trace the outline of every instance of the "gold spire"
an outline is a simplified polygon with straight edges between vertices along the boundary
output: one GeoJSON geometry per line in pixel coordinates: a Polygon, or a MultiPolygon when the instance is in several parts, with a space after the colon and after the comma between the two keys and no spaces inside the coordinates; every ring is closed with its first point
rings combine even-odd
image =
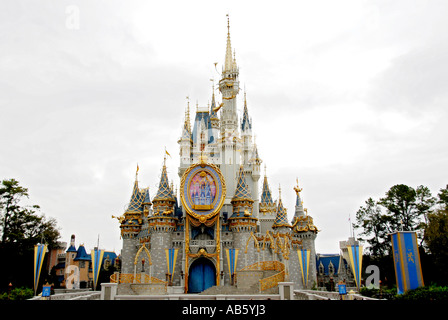
{"type": "Polygon", "coordinates": [[[231,71],[236,63],[236,62],[232,56],[232,52],[230,36],[230,31],[229,16],[227,13],[227,26],[228,30],[227,37],[226,54],[225,59],[224,71],[231,71]]]}
{"type": "Polygon", "coordinates": [[[187,128],[188,132],[191,133],[190,118],[190,111],[189,102],[189,98],[187,95],[187,106],[185,114],[185,128],[187,128]]]}

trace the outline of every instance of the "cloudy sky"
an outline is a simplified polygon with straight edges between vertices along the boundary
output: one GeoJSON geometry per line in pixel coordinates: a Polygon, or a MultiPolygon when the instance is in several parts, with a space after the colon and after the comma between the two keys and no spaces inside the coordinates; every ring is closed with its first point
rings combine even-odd
{"type": "Polygon", "coordinates": [[[44,214],[57,219],[63,241],[69,242],[71,234],[76,234],[78,243],[92,249],[100,235],[100,247],[120,253],[121,243],[118,222],[110,215],[121,215],[130,198],[137,162],[140,167],[138,179],[141,187],[150,187],[151,196],[155,196],[166,146],[172,157],[167,160],[169,178],[179,185],[177,170],[179,160],[177,140],[180,136],[187,96],[193,105],[206,106],[212,94],[211,79],[220,80],[213,63],[220,71],[224,59],[227,28],[226,13],[230,14],[232,44],[240,70],[241,86],[246,88],[248,106],[260,154],[267,167],[268,178],[275,198],[281,183],[283,200],[291,219],[294,212],[295,193],[292,189],[298,176],[305,206],[320,230],[316,243],[317,253],[339,253],[338,242],[350,236],[349,220],[368,197],[379,198],[394,184],[425,185],[435,194],[448,183],[447,105],[448,101],[448,2],[444,1],[190,1],[77,1],[9,0],[0,3],[0,180],[14,178],[30,190],[29,203],[40,205],[44,214]]]}

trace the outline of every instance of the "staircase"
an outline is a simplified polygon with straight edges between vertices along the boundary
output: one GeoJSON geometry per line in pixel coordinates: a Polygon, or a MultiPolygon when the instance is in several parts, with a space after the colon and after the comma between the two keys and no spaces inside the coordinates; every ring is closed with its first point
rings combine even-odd
{"type": "MultiPolygon", "coordinates": [[[[256,283],[248,287],[238,287],[238,285],[234,286],[229,285],[219,286],[213,286],[199,293],[199,295],[220,295],[218,294],[227,295],[243,295],[248,294],[246,295],[269,294],[278,294],[278,286],[263,291],[263,293],[260,292],[260,283],[256,283]]],[[[271,270],[264,270],[262,278],[267,278],[277,273],[277,271],[271,270]]]]}

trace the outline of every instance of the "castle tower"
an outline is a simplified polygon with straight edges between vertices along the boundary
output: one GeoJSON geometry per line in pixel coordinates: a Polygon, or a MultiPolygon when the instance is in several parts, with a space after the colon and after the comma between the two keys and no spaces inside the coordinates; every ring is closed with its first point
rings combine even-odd
{"type": "Polygon", "coordinates": [[[250,118],[249,117],[248,110],[247,106],[246,93],[244,93],[244,106],[243,115],[241,123],[241,135],[242,141],[243,147],[242,145],[243,162],[246,166],[249,162],[251,155],[253,147],[252,144],[252,122],[250,118]]]}
{"type": "Polygon", "coordinates": [[[292,247],[293,251],[291,255],[290,266],[291,281],[295,282],[299,288],[305,288],[310,289],[317,280],[316,254],[315,247],[315,241],[318,231],[317,227],[314,225],[312,217],[307,214],[307,209],[303,208],[303,204],[299,193],[304,189],[298,187],[298,183],[294,190],[296,193],[296,199],[295,214],[292,221],[292,247]],[[310,250],[310,259],[307,282],[304,283],[297,253],[298,250],[310,250]]]}
{"type": "Polygon", "coordinates": [[[262,161],[259,156],[257,146],[254,142],[252,150],[252,154],[249,160],[249,163],[252,181],[252,197],[254,200],[254,209],[255,217],[258,218],[259,210],[259,196],[258,192],[259,188],[258,182],[260,178],[260,168],[262,161]]]}
{"type": "Polygon", "coordinates": [[[144,189],[143,190],[144,194],[142,203],[143,207],[143,214],[146,219],[150,213],[150,211],[152,204],[150,198],[149,187],[144,189]]]}
{"type": "Polygon", "coordinates": [[[212,100],[210,108],[210,120],[211,124],[212,138],[209,145],[209,161],[216,164],[219,163],[220,155],[220,151],[218,147],[218,140],[220,132],[220,121],[218,116],[219,106],[216,106],[215,96],[214,92],[214,88],[213,86],[212,100]]]}
{"type": "Polygon", "coordinates": [[[269,187],[267,176],[265,171],[265,174],[263,184],[261,198],[259,206],[259,214],[258,218],[260,223],[260,234],[266,234],[267,230],[272,231],[272,226],[274,222],[276,214],[276,209],[277,207],[276,202],[273,201],[271,191],[269,187]]]}
{"type": "MultiPolygon", "coordinates": [[[[222,95],[223,103],[221,110],[220,126],[221,132],[221,170],[226,180],[227,186],[230,190],[235,190],[235,186],[236,175],[238,171],[240,162],[240,154],[242,146],[238,128],[237,102],[236,98],[239,92],[239,70],[234,56],[232,56],[232,49],[231,45],[229,19],[228,26],[225,61],[222,71],[222,77],[219,83],[219,89],[222,95]]],[[[233,211],[230,205],[231,196],[229,193],[224,209],[225,213],[233,211]]]]}
{"type": "Polygon", "coordinates": [[[190,122],[190,111],[189,102],[188,102],[185,114],[185,118],[180,139],[177,141],[180,146],[180,154],[179,152],[180,157],[179,176],[181,177],[186,168],[191,164],[192,152],[193,143],[190,122]]]}
{"type": "MultiPolygon", "coordinates": [[[[75,245],[75,234],[71,235],[70,245],[68,249],[66,250],[65,263],[66,268],[71,265],[74,264],[74,260],[76,256],[77,252],[75,245]]],[[[70,274],[64,273],[64,282],[66,283],[68,275],[70,274]]]]}
{"type": "Polygon", "coordinates": [[[219,89],[222,95],[224,104],[221,115],[221,128],[226,132],[233,132],[237,130],[238,122],[237,110],[236,97],[239,92],[239,69],[236,63],[236,59],[232,54],[232,50],[230,36],[230,30],[229,19],[227,28],[228,28],[226,48],[225,61],[222,72],[222,78],[219,82],[219,89]]]}
{"type": "Polygon", "coordinates": [[[136,239],[143,225],[143,208],[142,204],[145,198],[144,192],[141,192],[138,186],[138,165],[137,167],[137,171],[130,202],[123,216],[120,220],[121,235],[123,240],[122,258],[122,273],[133,273],[134,271],[133,261],[137,250],[136,243],[136,239]]]}
{"type": "Polygon", "coordinates": [[[166,266],[166,256],[165,249],[170,249],[172,246],[172,232],[175,231],[178,218],[175,215],[175,208],[176,200],[174,196],[173,191],[169,184],[166,167],[166,157],[165,157],[158,189],[156,196],[153,199],[153,215],[148,218],[148,227],[150,236],[151,258],[152,263],[158,267],[153,269],[152,276],[161,279],[165,279],[167,270],[161,266],[166,266]]]}
{"type": "Polygon", "coordinates": [[[288,220],[287,216],[287,212],[286,208],[283,207],[283,205],[281,197],[281,189],[279,186],[279,197],[277,209],[276,214],[272,228],[273,228],[275,233],[289,233],[292,226],[291,225],[288,220]]]}
{"type": "MultiPolygon", "coordinates": [[[[229,220],[229,228],[233,233],[234,248],[240,249],[241,254],[245,251],[246,245],[252,233],[256,232],[257,219],[253,217],[253,205],[254,201],[248,186],[243,168],[241,165],[238,175],[237,185],[234,196],[231,201],[233,208],[233,213],[229,220]]],[[[257,261],[255,250],[253,245],[248,247],[248,251],[242,259],[238,260],[237,269],[238,270],[257,261]]]]}

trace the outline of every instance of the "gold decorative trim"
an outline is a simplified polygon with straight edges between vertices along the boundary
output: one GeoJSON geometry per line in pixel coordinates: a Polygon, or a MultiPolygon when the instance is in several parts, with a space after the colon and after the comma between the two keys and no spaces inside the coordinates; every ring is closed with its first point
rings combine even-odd
{"type": "MultiPolygon", "coordinates": [[[[180,186],[180,197],[183,208],[185,208],[187,214],[203,223],[212,218],[219,213],[224,203],[225,198],[226,194],[226,187],[225,180],[220,170],[216,165],[210,163],[206,163],[202,162],[192,165],[187,169],[185,171],[182,176],[180,186]],[[190,207],[189,203],[192,203],[189,192],[187,195],[189,199],[186,201],[184,194],[185,188],[190,187],[186,184],[186,180],[191,171],[197,168],[197,167],[201,167],[203,172],[204,171],[210,174],[214,180],[217,179],[211,171],[206,168],[210,167],[217,175],[220,181],[221,189],[221,195],[220,199],[216,198],[212,205],[215,209],[208,214],[204,215],[199,214],[194,211],[195,208],[190,207]]],[[[215,181],[217,188],[219,184],[215,181]]]]}

